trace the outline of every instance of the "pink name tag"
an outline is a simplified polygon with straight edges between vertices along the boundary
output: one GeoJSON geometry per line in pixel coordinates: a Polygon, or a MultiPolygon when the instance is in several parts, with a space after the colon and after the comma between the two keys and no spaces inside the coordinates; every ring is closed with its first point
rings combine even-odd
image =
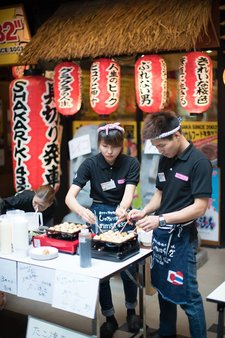
{"type": "Polygon", "coordinates": [[[125,183],[125,179],[119,179],[118,182],[118,184],[124,184],[125,183]]]}
{"type": "Polygon", "coordinates": [[[188,181],[189,180],[188,176],[178,173],[177,174],[176,172],[175,177],[184,181],[188,181]]]}

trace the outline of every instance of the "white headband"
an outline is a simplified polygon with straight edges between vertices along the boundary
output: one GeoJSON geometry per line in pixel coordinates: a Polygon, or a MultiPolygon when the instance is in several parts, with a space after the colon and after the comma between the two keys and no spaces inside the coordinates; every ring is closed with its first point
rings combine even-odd
{"type": "Polygon", "coordinates": [[[165,132],[156,137],[150,139],[152,139],[152,140],[164,138],[169,136],[173,134],[181,128],[181,127],[180,123],[179,126],[167,132],[165,132]]]}
{"type": "Polygon", "coordinates": [[[111,124],[107,124],[103,126],[98,128],[97,131],[98,133],[102,131],[105,131],[106,132],[106,136],[107,134],[108,136],[109,130],[117,130],[122,132],[122,133],[126,132],[123,130],[125,129],[121,127],[119,122],[111,124]]]}

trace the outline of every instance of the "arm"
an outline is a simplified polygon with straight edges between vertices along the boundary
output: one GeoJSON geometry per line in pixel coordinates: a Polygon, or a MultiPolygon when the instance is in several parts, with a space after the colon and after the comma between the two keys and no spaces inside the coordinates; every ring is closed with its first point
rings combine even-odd
{"type": "Polygon", "coordinates": [[[178,211],[170,212],[172,213],[163,214],[163,215],[165,219],[168,224],[179,223],[184,223],[189,221],[193,219],[193,220],[204,215],[207,209],[208,203],[209,198],[195,198],[194,203],[178,211]]]}
{"type": "Polygon", "coordinates": [[[118,218],[117,224],[118,224],[123,221],[127,218],[127,209],[129,209],[130,208],[132,204],[133,198],[135,192],[136,186],[132,184],[127,184],[125,189],[124,194],[119,206],[118,206],[116,210],[116,214],[118,218]]]}
{"type": "MultiPolygon", "coordinates": [[[[194,203],[178,211],[163,214],[167,224],[175,224],[184,223],[197,218],[204,215],[208,205],[208,198],[195,198],[194,203]]],[[[147,231],[153,230],[159,226],[159,216],[150,215],[145,217],[137,222],[136,224],[140,227],[147,231]]]]}
{"type": "Polygon", "coordinates": [[[128,219],[135,220],[137,221],[142,219],[148,214],[150,214],[154,212],[159,208],[161,201],[162,193],[161,191],[157,189],[149,202],[142,210],[139,210],[135,209],[131,210],[128,216],[128,219]]]}
{"type": "Polygon", "coordinates": [[[88,209],[84,208],[77,200],[77,198],[76,198],[79,193],[81,189],[80,187],[74,184],[72,184],[65,198],[65,202],[68,207],[72,212],[76,213],[85,221],[91,224],[94,224],[96,221],[95,215],[88,209]]]}

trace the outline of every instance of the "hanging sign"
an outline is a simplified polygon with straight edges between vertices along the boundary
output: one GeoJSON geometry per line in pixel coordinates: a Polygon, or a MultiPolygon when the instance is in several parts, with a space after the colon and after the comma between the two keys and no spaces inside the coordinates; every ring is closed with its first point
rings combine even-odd
{"type": "Polygon", "coordinates": [[[13,165],[14,185],[16,191],[21,191],[25,189],[36,189],[41,185],[50,184],[56,188],[59,186],[60,175],[59,172],[60,157],[59,152],[59,117],[53,105],[53,81],[45,78],[39,75],[33,76],[24,76],[23,78],[13,80],[10,85],[10,107],[12,130],[12,151],[13,165]]]}
{"type": "Polygon", "coordinates": [[[54,92],[55,104],[57,111],[63,115],[73,115],[79,111],[81,107],[81,69],[76,63],[72,62],[62,62],[55,67],[54,72],[54,92]]]}
{"type": "Polygon", "coordinates": [[[179,73],[179,85],[180,103],[183,108],[187,111],[191,113],[202,113],[206,111],[210,106],[212,98],[212,63],[211,58],[207,55],[201,52],[190,52],[181,58],[179,73]]]}
{"type": "Polygon", "coordinates": [[[167,69],[166,64],[164,60],[161,56],[157,55],[143,55],[136,61],[135,66],[135,80],[136,98],[138,107],[144,112],[149,113],[153,113],[163,109],[166,103],[167,97],[167,69]]]}
{"type": "Polygon", "coordinates": [[[97,60],[92,63],[90,71],[90,103],[92,108],[97,114],[102,115],[108,115],[113,112],[117,109],[119,105],[120,91],[120,65],[116,62],[110,59],[103,58],[97,60]]]}
{"type": "Polygon", "coordinates": [[[31,38],[23,6],[19,5],[14,5],[16,6],[4,8],[0,8],[0,65],[4,65],[17,64],[19,57],[23,52],[26,45],[30,40],[31,38]]]}

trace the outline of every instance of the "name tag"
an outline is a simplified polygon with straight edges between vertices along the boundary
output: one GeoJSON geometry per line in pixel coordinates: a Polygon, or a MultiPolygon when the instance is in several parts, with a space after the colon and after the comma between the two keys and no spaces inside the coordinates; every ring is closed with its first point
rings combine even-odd
{"type": "Polygon", "coordinates": [[[160,182],[165,182],[166,180],[164,173],[162,172],[163,173],[158,173],[158,178],[160,182]]]}
{"type": "Polygon", "coordinates": [[[177,178],[184,181],[188,181],[189,179],[189,177],[185,175],[178,173],[176,173],[175,176],[177,178]]]}
{"type": "Polygon", "coordinates": [[[105,182],[101,183],[102,190],[105,191],[110,190],[116,188],[116,186],[114,180],[110,179],[112,180],[105,182]]]}

